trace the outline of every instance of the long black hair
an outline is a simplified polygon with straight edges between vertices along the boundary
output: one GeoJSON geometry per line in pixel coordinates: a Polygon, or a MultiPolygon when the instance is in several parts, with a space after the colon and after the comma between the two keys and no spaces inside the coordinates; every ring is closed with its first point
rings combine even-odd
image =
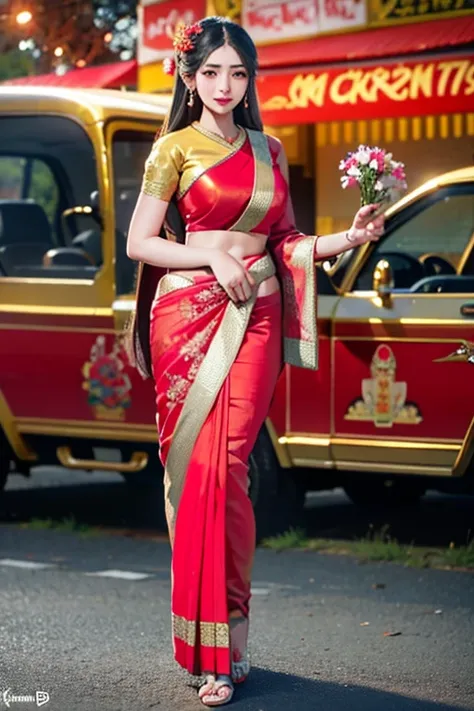
{"type": "MultiPolygon", "coordinates": [[[[245,128],[263,131],[256,90],[257,58],[257,50],[249,34],[239,25],[225,18],[216,16],[203,19],[198,24],[199,30],[190,36],[192,46],[188,51],[175,53],[175,81],[171,106],[158,135],[163,135],[184,128],[200,118],[204,105],[196,92],[193,106],[188,106],[189,93],[184,79],[193,78],[210,55],[221,46],[228,45],[236,50],[248,74],[249,80],[246,95],[233,111],[235,123],[245,128]]],[[[136,293],[136,309],[127,330],[126,346],[130,362],[135,365],[144,378],[152,376],[152,365],[149,328],[150,322],[150,312],[161,270],[141,262],[138,269],[136,293]]],[[[170,202],[165,221],[165,230],[161,235],[182,243],[185,241],[185,226],[179,213],[175,197],[170,202]]]]}

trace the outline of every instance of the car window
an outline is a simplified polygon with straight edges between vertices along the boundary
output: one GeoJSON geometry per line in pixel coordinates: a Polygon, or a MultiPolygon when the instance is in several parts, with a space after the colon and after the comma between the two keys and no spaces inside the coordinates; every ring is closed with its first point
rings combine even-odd
{"type": "Polygon", "coordinates": [[[16,200],[20,200],[23,195],[24,169],[27,161],[21,157],[0,156],[0,200],[6,200],[11,199],[16,200]]]}
{"type": "Polygon", "coordinates": [[[75,215],[74,207],[90,205],[90,195],[97,190],[97,174],[93,146],[83,128],[75,121],[66,117],[37,115],[33,116],[0,116],[0,277],[88,279],[94,277],[102,262],[100,223],[90,214],[85,217],[75,215]]]}
{"type": "Polygon", "coordinates": [[[377,262],[383,258],[389,262],[393,272],[395,290],[440,293],[444,291],[464,293],[474,291],[474,273],[469,273],[469,261],[467,252],[474,250],[474,186],[470,184],[441,189],[436,193],[410,206],[396,216],[391,224],[387,224],[387,235],[376,246],[355,282],[355,290],[372,290],[373,271],[377,262]]]}
{"type": "Polygon", "coordinates": [[[125,294],[133,292],[135,265],[126,255],[126,238],[133,211],[140,191],[145,161],[149,153],[157,130],[145,129],[143,130],[118,130],[113,134],[112,145],[112,152],[114,183],[114,198],[116,229],[116,294],[125,294]]]}
{"type": "Polygon", "coordinates": [[[55,242],[58,242],[56,235],[56,226],[59,198],[59,188],[55,178],[50,167],[41,160],[33,159],[31,167],[31,175],[28,193],[26,196],[42,207],[48,219],[55,242]]]}
{"type": "Polygon", "coordinates": [[[26,199],[36,203],[42,207],[48,220],[54,241],[56,242],[55,234],[59,199],[59,188],[51,168],[42,159],[20,157],[0,156],[0,199],[5,200],[21,201],[26,199]]]}

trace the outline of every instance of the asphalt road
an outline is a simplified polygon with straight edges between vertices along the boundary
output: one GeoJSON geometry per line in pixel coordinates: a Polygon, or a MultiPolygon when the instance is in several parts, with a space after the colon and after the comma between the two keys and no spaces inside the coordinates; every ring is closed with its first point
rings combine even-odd
{"type": "MultiPolygon", "coordinates": [[[[259,549],[254,572],[251,639],[253,671],[248,683],[236,691],[235,711],[285,711],[289,707],[298,711],[434,711],[438,709],[474,709],[474,603],[472,575],[464,573],[413,570],[386,564],[362,566],[347,558],[291,552],[279,554],[259,549]]],[[[47,711],[142,711],[149,709],[184,711],[200,708],[194,688],[172,661],[169,631],[169,549],[167,543],[107,535],[85,538],[70,533],[24,530],[4,524],[0,528],[0,693],[10,688],[10,694],[30,694],[45,690],[50,696],[47,711]],[[102,577],[113,569],[115,575],[146,576],[136,580],[102,577]],[[53,566],[43,569],[15,567],[43,563],[53,566]]],[[[12,704],[14,711],[37,707],[33,704],[12,704]]]]}
{"type": "MultiPolygon", "coordinates": [[[[3,500],[0,529],[0,693],[24,695],[46,690],[51,700],[42,707],[50,711],[142,711],[149,709],[180,711],[202,708],[188,679],[172,661],[169,627],[169,544],[141,529],[120,479],[65,473],[60,469],[37,472],[30,482],[13,477],[3,500]],[[88,524],[102,523],[116,534],[83,537],[76,534],[23,529],[17,524],[33,516],[69,516],[88,524]],[[129,535],[117,535],[121,526],[129,535]]],[[[257,550],[254,574],[251,641],[253,670],[248,682],[237,690],[232,708],[242,711],[347,711],[426,711],[474,708],[474,580],[470,573],[408,569],[390,564],[359,565],[351,559],[310,553],[257,550]]],[[[465,536],[473,514],[472,500],[430,496],[413,517],[392,518],[391,524],[407,537],[415,532],[431,541],[465,536]]],[[[305,521],[319,535],[358,535],[369,523],[339,492],[309,497],[305,521]]],[[[12,711],[38,708],[34,703],[10,703],[12,711]]]]}

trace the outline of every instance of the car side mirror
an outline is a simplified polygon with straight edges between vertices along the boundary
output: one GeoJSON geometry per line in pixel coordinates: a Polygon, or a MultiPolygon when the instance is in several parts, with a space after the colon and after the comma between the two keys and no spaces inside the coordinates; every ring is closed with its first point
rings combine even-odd
{"type": "Polygon", "coordinates": [[[394,286],[394,281],[392,268],[386,259],[380,259],[377,263],[373,272],[373,289],[377,294],[385,308],[392,308],[392,293],[394,286]]]}

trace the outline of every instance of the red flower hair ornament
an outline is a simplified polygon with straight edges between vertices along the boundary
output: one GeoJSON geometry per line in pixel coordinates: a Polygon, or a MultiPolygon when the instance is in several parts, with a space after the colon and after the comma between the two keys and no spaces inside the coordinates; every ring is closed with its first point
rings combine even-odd
{"type": "MultiPolygon", "coordinates": [[[[189,26],[182,22],[177,24],[173,41],[173,46],[176,54],[185,53],[194,49],[195,43],[195,39],[198,34],[202,33],[203,29],[199,23],[199,21],[189,26]]],[[[177,68],[177,63],[175,57],[168,57],[163,60],[163,69],[165,73],[170,76],[174,76],[177,68]]]]}
{"type": "Polygon", "coordinates": [[[184,53],[194,49],[196,36],[202,33],[203,29],[199,22],[197,22],[191,25],[187,25],[181,22],[176,27],[175,35],[173,41],[173,45],[176,52],[184,53]]]}

